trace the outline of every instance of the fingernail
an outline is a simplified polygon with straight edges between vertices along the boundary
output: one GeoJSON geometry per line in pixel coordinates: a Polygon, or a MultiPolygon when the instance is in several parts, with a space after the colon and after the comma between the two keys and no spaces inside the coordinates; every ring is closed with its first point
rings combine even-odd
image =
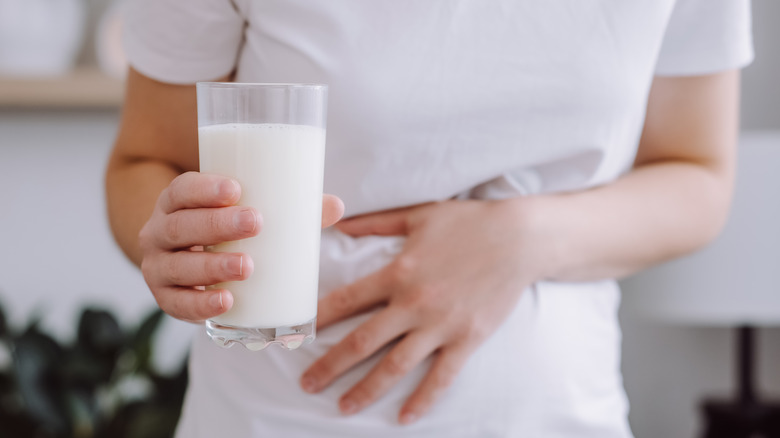
{"type": "Polygon", "coordinates": [[[402,414],[399,420],[401,424],[405,425],[410,424],[414,422],[418,419],[418,417],[415,413],[409,412],[405,412],[407,413],[402,414]]]}
{"type": "Polygon", "coordinates": [[[255,230],[257,223],[257,217],[252,209],[243,209],[235,215],[234,220],[235,227],[239,230],[243,232],[252,232],[255,230]]]}
{"type": "Polygon", "coordinates": [[[355,414],[353,413],[357,412],[358,407],[356,403],[350,399],[343,399],[340,403],[340,408],[343,414],[348,415],[355,414]]]}
{"type": "Polygon", "coordinates": [[[225,261],[225,270],[235,277],[241,277],[243,272],[243,256],[239,255],[227,257],[225,261]]]}
{"type": "Polygon", "coordinates": [[[214,308],[220,310],[223,308],[223,303],[222,294],[221,292],[211,296],[209,300],[209,304],[214,308]]]}
{"type": "Polygon", "coordinates": [[[216,189],[218,197],[223,199],[226,198],[232,198],[240,189],[240,187],[236,180],[228,179],[230,180],[225,180],[218,183],[216,189]]]}
{"type": "Polygon", "coordinates": [[[309,376],[306,376],[302,378],[301,383],[302,388],[305,392],[310,393],[315,393],[317,390],[318,386],[315,379],[309,376]]]}

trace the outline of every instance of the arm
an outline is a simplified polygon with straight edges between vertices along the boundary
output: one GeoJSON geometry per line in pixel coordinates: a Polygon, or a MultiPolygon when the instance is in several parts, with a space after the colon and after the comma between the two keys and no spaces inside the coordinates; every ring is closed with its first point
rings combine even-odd
{"type": "Polygon", "coordinates": [[[251,272],[250,262],[236,254],[217,255],[195,250],[199,246],[235,237],[247,237],[257,232],[258,219],[254,211],[254,224],[246,224],[249,232],[230,226],[231,217],[240,213],[233,205],[241,195],[239,185],[229,180],[185,172],[198,170],[196,103],[195,87],[167,84],[155,81],[131,69],[128,75],[125,101],[118,135],[106,172],[106,187],[109,221],[116,240],[131,260],[142,268],[145,279],[161,308],[174,317],[192,321],[205,319],[228,310],[232,304],[232,296],[226,291],[199,291],[196,287],[230,279],[246,278],[251,272]]]}
{"type": "Polygon", "coordinates": [[[151,215],[159,195],[181,172],[198,170],[196,102],[195,85],[186,86],[174,85],[157,82],[131,69],[128,74],[126,92],[119,132],[107,167],[105,179],[109,220],[115,238],[125,253],[139,267],[143,257],[138,241],[138,233],[151,215]]]}
{"type": "Polygon", "coordinates": [[[581,193],[537,198],[538,207],[531,207],[538,216],[534,220],[553,243],[546,275],[550,278],[569,281],[584,281],[625,276],[656,263],[696,250],[716,237],[725,223],[732,194],[738,127],[739,93],[739,72],[733,71],[709,76],[656,78],[650,94],[645,124],[633,170],[615,183],[581,193]]]}
{"type": "Polygon", "coordinates": [[[341,397],[340,408],[345,413],[356,413],[377,399],[405,374],[428,356],[435,356],[429,372],[403,406],[398,420],[407,424],[426,412],[448,387],[472,352],[503,322],[525,288],[540,280],[584,281],[623,276],[647,266],[693,250],[713,239],[724,223],[730,201],[738,120],[739,73],[729,72],[709,76],[656,78],[651,89],[645,126],[633,171],[611,184],[578,193],[539,196],[501,201],[449,201],[363,216],[342,222],[338,228],[351,235],[407,235],[402,253],[388,267],[332,293],[321,301],[318,320],[322,327],[377,305],[386,305],[313,364],[302,376],[301,385],[309,392],[319,392],[346,371],[394,339],[401,339],[362,380],[341,397]]]}

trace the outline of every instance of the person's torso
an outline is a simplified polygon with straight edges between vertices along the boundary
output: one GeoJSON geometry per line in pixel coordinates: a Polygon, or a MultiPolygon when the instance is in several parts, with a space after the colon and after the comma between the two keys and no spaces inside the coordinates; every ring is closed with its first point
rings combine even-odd
{"type": "MultiPolygon", "coordinates": [[[[456,197],[493,198],[582,189],[613,180],[631,165],[641,129],[648,90],[673,0],[432,1],[374,1],[234,0],[248,22],[235,79],[248,82],[316,82],[330,85],[325,191],[342,197],[349,215],[456,197]]],[[[178,436],[191,438],[212,435],[310,437],[561,437],[630,438],[626,419],[627,407],[619,368],[620,336],[616,315],[619,294],[613,281],[582,284],[541,283],[523,293],[517,308],[496,333],[474,354],[435,409],[411,427],[399,427],[396,420],[399,408],[427,369],[427,363],[414,371],[376,403],[352,418],[339,415],[337,399],[376,363],[376,357],[364,362],[318,396],[306,394],[297,386],[301,373],[319,356],[370,315],[353,318],[322,331],[314,343],[292,353],[273,348],[255,354],[237,347],[223,351],[201,336],[193,349],[190,390],[178,436]]],[[[381,268],[399,251],[402,238],[372,236],[354,239],[331,230],[323,233],[320,291],[321,295],[381,268]]]]}
{"type": "Polygon", "coordinates": [[[643,122],[647,94],[673,0],[555,0],[451,1],[380,1],[342,0],[319,3],[300,0],[236,0],[239,9],[247,18],[246,39],[239,56],[237,81],[255,82],[316,82],[330,85],[325,190],[344,199],[348,215],[444,199],[505,174],[535,172],[537,180],[532,190],[544,192],[582,188],[612,180],[631,164],[643,122]]]}

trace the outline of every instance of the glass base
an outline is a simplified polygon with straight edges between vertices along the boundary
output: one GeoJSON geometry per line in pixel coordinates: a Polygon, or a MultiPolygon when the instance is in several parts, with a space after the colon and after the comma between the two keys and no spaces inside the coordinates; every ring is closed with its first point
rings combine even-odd
{"type": "Polygon", "coordinates": [[[210,320],[206,320],[206,331],[208,335],[217,345],[227,348],[237,343],[252,351],[259,351],[272,344],[277,344],[288,350],[292,350],[311,342],[315,339],[316,331],[316,317],[306,323],[289,326],[270,328],[249,328],[220,324],[210,320]]]}

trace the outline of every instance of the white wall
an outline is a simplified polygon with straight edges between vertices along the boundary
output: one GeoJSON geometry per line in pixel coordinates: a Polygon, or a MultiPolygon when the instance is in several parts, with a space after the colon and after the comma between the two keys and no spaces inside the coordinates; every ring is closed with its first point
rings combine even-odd
{"type": "MultiPolygon", "coordinates": [[[[113,242],[105,217],[103,195],[103,170],[115,134],[118,116],[115,112],[17,111],[0,111],[0,236],[4,250],[0,252],[0,300],[14,325],[22,326],[35,311],[44,315],[43,326],[66,340],[74,334],[78,311],[86,304],[100,305],[117,312],[123,323],[133,327],[155,304],[138,271],[124,256],[113,242]]],[[[190,329],[189,325],[168,320],[164,327],[165,348],[177,353],[161,356],[161,366],[171,366],[180,358],[185,346],[174,341],[190,329]]]]}
{"type": "Polygon", "coordinates": [[[757,55],[753,64],[743,71],[743,92],[742,125],[745,130],[768,129],[780,129],[780,72],[780,1],[774,0],[753,0],[754,43],[757,55]]]}

